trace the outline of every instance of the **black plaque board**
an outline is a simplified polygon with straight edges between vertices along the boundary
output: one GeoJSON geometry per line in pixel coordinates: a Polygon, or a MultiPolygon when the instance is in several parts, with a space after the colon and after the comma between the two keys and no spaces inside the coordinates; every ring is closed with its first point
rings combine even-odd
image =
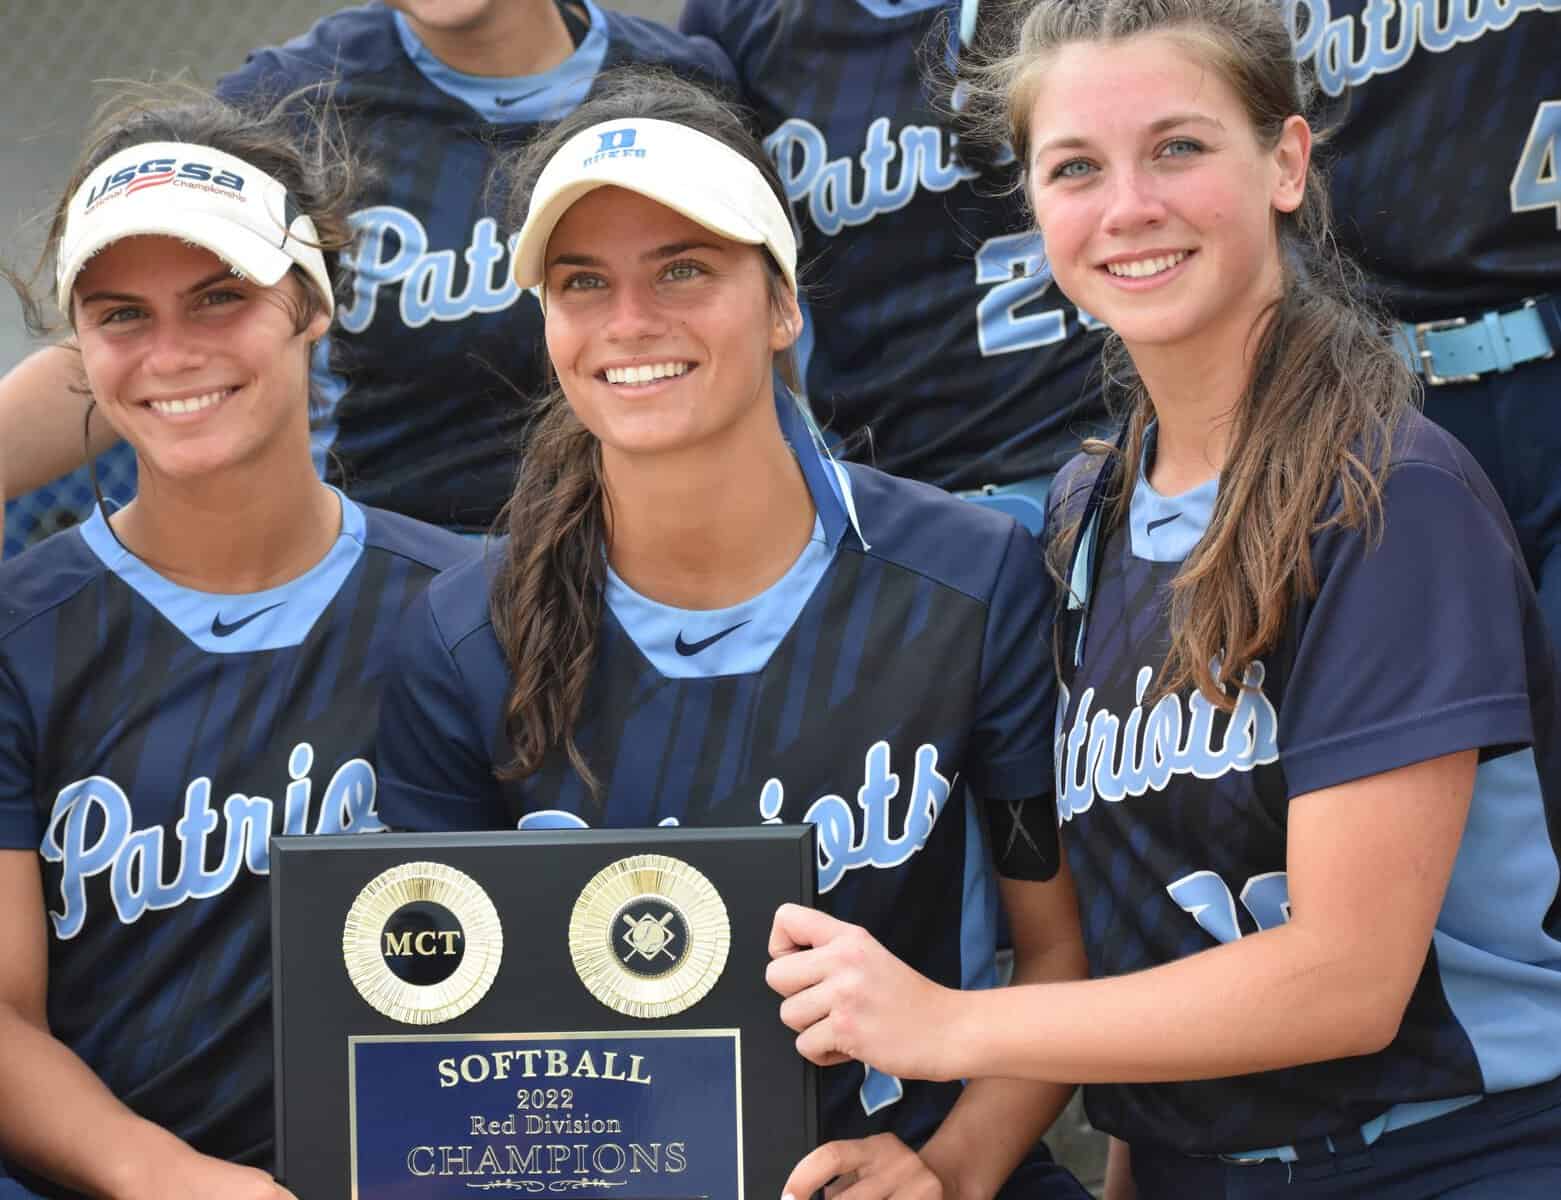
{"type": "Polygon", "coordinates": [[[271,856],[278,1178],[303,1200],[441,1200],[455,1196],[554,1194],[613,1197],[617,1200],[772,1198],[795,1163],[817,1143],[816,1078],[778,1017],[778,999],[764,983],[769,929],[778,903],[814,903],[816,866],[811,825],[732,829],[559,830],[487,833],[277,837],[271,856]],[[581,891],[604,867],[636,854],[665,855],[694,867],[718,891],[731,923],[727,963],[707,995],[679,1014],[651,1019],[616,1012],[587,991],[570,955],[569,924],[581,891]],[[349,912],[367,885],[395,867],[423,861],[447,865],[472,878],[491,900],[502,925],[503,953],[491,986],[469,1011],[436,1024],[411,1025],[382,1014],[363,999],[344,962],[344,932],[349,912]],[[739,1142],[732,1197],[706,1185],[676,1189],[714,1138],[739,1142]],[[616,1136],[611,1101],[586,1112],[580,1097],[609,1093],[646,1096],[645,1119],[658,1123],[643,1145],[634,1143],[636,1121],[616,1136]],[[386,1085],[400,1069],[417,1087],[386,1085]],[[469,1127],[480,1116],[489,1124],[480,1138],[469,1127]],[[488,1144],[501,1151],[483,1161],[488,1144]]]}

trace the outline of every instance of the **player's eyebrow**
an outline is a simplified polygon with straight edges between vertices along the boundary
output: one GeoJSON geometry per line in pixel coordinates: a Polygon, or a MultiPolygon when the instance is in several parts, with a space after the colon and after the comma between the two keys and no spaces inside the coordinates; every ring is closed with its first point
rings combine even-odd
{"type": "MultiPolygon", "coordinates": [[[[725,248],[716,242],[697,239],[692,239],[665,244],[640,254],[640,262],[651,262],[673,257],[696,249],[719,252],[725,248]]],[[[554,256],[548,266],[601,267],[607,265],[603,259],[585,253],[567,253],[554,256]]]]}
{"type": "MultiPolygon", "coordinates": [[[[1201,113],[1190,112],[1167,115],[1152,122],[1147,126],[1147,133],[1157,134],[1178,126],[1193,124],[1208,125],[1223,131],[1225,127],[1218,119],[1201,113]]],[[[1038,158],[1044,154],[1053,151],[1085,148],[1090,144],[1088,139],[1078,135],[1049,139],[1036,145],[1033,157],[1038,158]]]]}
{"type": "MultiPolygon", "coordinates": [[[[144,297],[137,294],[101,290],[79,297],[79,302],[83,304],[106,301],[123,302],[142,302],[144,297]]],[[[236,276],[230,268],[224,268],[186,288],[180,294],[184,296],[192,295],[220,282],[231,280],[236,276]]]]}

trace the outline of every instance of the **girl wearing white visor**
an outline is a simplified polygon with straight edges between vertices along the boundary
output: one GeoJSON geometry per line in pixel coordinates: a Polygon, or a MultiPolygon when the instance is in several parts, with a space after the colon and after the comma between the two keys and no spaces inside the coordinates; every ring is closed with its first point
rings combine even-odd
{"type": "Polygon", "coordinates": [[[0,568],[0,1045],[0,1155],[41,1196],[248,1200],[288,1195],[266,1172],[272,1153],[267,867],[269,834],[377,829],[375,776],[368,763],[390,630],[430,577],[469,553],[461,538],[357,506],[317,480],[308,442],[308,355],[334,312],[332,262],[345,241],[350,162],[324,142],[304,148],[286,120],[242,114],[194,91],[173,102],[130,104],[104,119],[59,205],[48,238],[59,306],[70,324],[94,404],[137,452],[141,492],[129,505],[54,536],[0,568]]]}
{"type": "MultiPolygon", "coordinates": [[[[788,373],[798,322],[795,240],[773,167],[735,113],[705,93],[668,77],[627,72],[530,149],[515,171],[516,278],[543,298],[547,344],[559,387],[544,404],[507,514],[509,533],[484,559],[442,575],[410,615],[383,709],[379,746],[384,820],[411,829],[815,823],[822,905],[863,924],[951,987],[991,984],[997,892],[1014,909],[1020,979],[1067,979],[1082,971],[1077,923],[1047,795],[1047,679],[1040,629],[1048,588],[1036,545],[1010,518],[824,454],[805,414],[774,378],[788,373]]],[[[776,1162],[772,1186],[802,1199],[825,1187],[848,1197],[1083,1197],[1082,1188],[1035,1146],[1069,1089],[1008,1083],[919,1084],[844,1064],[823,1075],[821,1129],[827,1144],[799,1163],[776,1162]]]]}

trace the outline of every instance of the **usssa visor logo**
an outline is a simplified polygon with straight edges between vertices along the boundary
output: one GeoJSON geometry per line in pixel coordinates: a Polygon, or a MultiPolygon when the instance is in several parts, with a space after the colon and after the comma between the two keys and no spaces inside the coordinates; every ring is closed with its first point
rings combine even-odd
{"type": "Polygon", "coordinates": [[[222,188],[234,193],[241,193],[246,183],[238,174],[196,161],[184,161],[166,157],[147,160],[137,165],[127,166],[106,175],[89,193],[84,212],[90,212],[98,203],[115,195],[128,194],[178,181],[202,186],[208,189],[222,188]]]}
{"type": "Polygon", "coordinates": [[[583,159],[582,166],[590,166],[606,159],[627,158],[645,158],[647,153],[646,149],[636,147],[637,130],[631,127],[598,133],[599,144],[595,153],[583,159]]]}

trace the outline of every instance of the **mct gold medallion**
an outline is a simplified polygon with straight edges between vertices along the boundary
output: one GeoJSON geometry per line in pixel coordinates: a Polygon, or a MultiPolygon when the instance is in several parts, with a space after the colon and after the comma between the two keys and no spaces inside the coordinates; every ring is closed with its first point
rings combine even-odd
{"type": "Polygon", "coordinates": [[[488,991],[497,975],[504,947],[500,917],[486,892],[468,874],[442,863],[421,861],[404,863],[384,871],[364,886],[347,913],[342,939],[342,952],[348,975],[363,1000],[380,1013],[404,1024],[433,1025],[453,1019],[471,1010],[488,991]]]}
{"type": "Polygon", "coordinates": [[[704,875],[684,861],[664,855],[640,854],[617,860],[598,872],[583,888],[573,908],[569,929],[570,955],[579,978],[594,997],[616,1012],[645,1019],[663,1018],[687,1010],[707,995],[720,977],[727,960],[731,937],[728,913],[720,894],[704,875]]]}

